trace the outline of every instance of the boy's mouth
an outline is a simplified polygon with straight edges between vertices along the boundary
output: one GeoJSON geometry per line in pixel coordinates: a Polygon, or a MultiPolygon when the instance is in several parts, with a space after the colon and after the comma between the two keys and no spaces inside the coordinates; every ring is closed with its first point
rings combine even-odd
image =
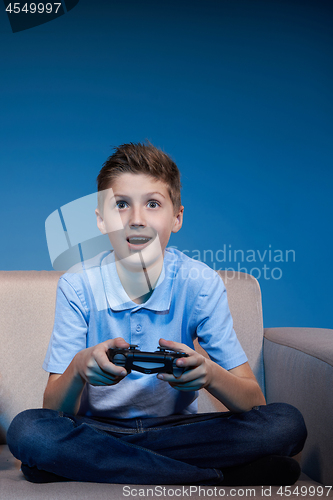
{"type": "Polygon", "coordinates": [[[131,244],[137,245],[144,244],[151,240],[153,238],[140,236],[135,236],[133,237],[127,238],[127,241],[131,244]]]}
{"type": "Polygon", "coordinates": [[[147,236],[132,236],[127,238],[127,241],[129,244],[130,249],[141,249],[146,245],[152,240],[152,238],[147,236]]]}

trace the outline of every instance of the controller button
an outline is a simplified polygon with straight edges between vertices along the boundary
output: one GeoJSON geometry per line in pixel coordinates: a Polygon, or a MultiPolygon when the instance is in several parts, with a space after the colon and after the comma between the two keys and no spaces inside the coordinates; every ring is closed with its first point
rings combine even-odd
{"type": "Polygon", "coordinates": [[[113,357],[113,362],[118,366],[125,366],[126,360],[126,356],[124,354],[118,353],[113,357]]]}

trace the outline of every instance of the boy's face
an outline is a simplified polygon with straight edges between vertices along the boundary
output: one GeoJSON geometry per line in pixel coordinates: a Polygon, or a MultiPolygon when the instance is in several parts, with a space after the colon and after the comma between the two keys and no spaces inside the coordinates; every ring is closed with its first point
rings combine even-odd
{"type": "Polygon", "coordinates": [[[116,260],[126,259],[126,263],[142,268],[142,257],[147,268],[164,255],[164,251],[167,245],[172,232],[178,232],[182,225],[184,207],[181,206],[179,212],[175,215],[173,205],[169,194],[167,184],[148,175],[125,173],[117,177],[105,194],[103,213],[96,209],[98,227],[103,234],[108,233],[110,241],[115,253],[116,260]]]}

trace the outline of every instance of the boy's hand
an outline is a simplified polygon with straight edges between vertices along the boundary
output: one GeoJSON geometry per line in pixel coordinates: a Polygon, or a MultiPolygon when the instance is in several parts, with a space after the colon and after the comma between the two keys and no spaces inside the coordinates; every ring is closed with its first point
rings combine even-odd
{"type": "Polygon", "coordinates": [[[265,399],[248,362],[246,362],[228,371],[211,360],[206,358],[184,344],[160,339],[160,345],[170,350],[185,352],[189,357],[177,359],[176,365],[181,366],[187,369],[179,378],[175,378],[172,374],[159,374],[158,378],[166,381],[174,388],[181,391],[193,391],[205,388],[224,405],[231,411],[236,412],[250,411],[254,406],[265,405],[265,399]]]}
{"type": "Polygon", "coordinates": [[[107,356],[107,352],[109,348],[128,348],[129,344],[122,338],[119,337],[115,339],[111,339],[81,351],[74,357],[75,368],[77,373],[83,380],[83,381],[95,386],[110,385],[116,384],[124,378],[127,374],[126,368],[117,366],[110,362],[107,356]]]}
{"type": "Polygon", "coordinates": [[[212,376],[211,361],[184,344],[166,340],[161,338],[159,341],[160,346],[176,352],[183,352],[189,355],[188,357],[180,358],[175,362],[177,366],[182,367],[186,370],[179,378],[175,378],[172,374],[168,374],[164,373],[157,376],[160,379],[168,382],[174,388],[183,391],[196,391],[209,385],[212,376]]]}

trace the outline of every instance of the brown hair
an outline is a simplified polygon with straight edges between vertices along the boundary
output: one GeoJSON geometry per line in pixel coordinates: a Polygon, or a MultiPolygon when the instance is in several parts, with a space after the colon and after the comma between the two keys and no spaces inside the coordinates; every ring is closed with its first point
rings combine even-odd
{"type": "MultiPolygon", "coordinates": [[[[168,155],[147,141],[146,144],[140,143],[130,143],[115,147],[115,151],[105,162],[97,178],[97,187],[99,192],[110,188],[115,178],[124,173],[143,174],[148,175],[156,179],[164,182],[168,187],[169,194],[174,207],[174,213],[177,213],[181,205],[181,191],[180,173],[178,168],[168,155]]],[[[104,202],[98,197],[100,206],[104,202]]]]}

